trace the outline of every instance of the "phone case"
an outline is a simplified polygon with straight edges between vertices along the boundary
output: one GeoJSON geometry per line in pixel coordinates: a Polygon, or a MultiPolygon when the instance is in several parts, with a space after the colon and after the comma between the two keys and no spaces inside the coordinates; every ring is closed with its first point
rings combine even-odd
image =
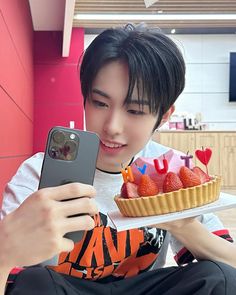
{"type": "MultiPolygon", "coordinates": [[[[73,129],[62,127],[55,127],[50,130],[48,136],[47,143],[42,167],[39,188],[52,187],[74,182],[78,182],[92,185],[96,168],[96,164],[99,147],[99,138],[95,133],[73,129]]],[[[64,236],[71,239],[75,242],[77,242],[82,239],[83,233],[82,231],[68,233],[64,236]]]]}
{"type": "Polygon", "coordinates": [[[93,183],[96,166],[97,157],[99,146],[99,138],[95,133],[73,129],[61,127],[54,127],[49,133],[47,143],[41,174],[39,188],[51,187],[73,182],[80,182],[92,185],[93,183]],[[63,132],[68,135],[73,134],[77,137],[78,141],[70,141],[72,142],[76,142],[76,145],[72,148],[75,149],[71,153],[64,149],[66,141],[69,141],[67,136],[64,141],[58,142],[53,141],[53,135],[56,132],[63,132]],[[53,152],[55,152],[55,146],[59,151],[61,147],[61,151],[62,157],[60,154],[56,159],[56,155],[53,159],[51,150],[52,146],[54,148],[53,152]],[[71,160],[66,153],[72,156],[71,160]],[[63,156],[65,157],[63,160],[63,156]]]}

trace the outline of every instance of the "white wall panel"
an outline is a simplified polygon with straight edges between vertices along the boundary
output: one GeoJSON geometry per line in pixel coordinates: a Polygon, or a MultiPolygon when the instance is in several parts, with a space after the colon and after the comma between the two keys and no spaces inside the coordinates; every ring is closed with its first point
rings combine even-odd
{"type": "Polygon", "coordinates": [[[209,93],[228,93],[229,91],[229,64],[204,64],[203,62],[202,67],[202,74],[201,72],[202,78],[202,83],[203,81],[202,88],[202,92],[204,93],[208,92],[209,93]]]}
{"type": "Polygon", "coordinates": [[[236,121],[236,103],[229,103],[228,100],[228,94],[219,94],[215,93],[213,94],[206,94],[202,95],[202,108],[201,112],[203,115],[203,120],[209,122],[219,122],[236,121]]]}
{"type": "Polygon", "coordinates": [[[229,52],[236,52],[236,35],[206,35],[202,36],[202,62],[205,63],[229,63],[229,52]]]}
{"type": "Polygon", "coordinates": [[[186,112],[194,114],[198,112],[201,112],[202,108],[202,95],[201,93],[197,94],[191,93],[182,93],[177,100],[175,104],[176,109],[175,112],[186,112]]]}
{"type": "Polygon", "coordinates": [[[236,52],[236,35],[178,35],[174,36],[182,45],[186,63],[186,87],[183,94],[179,97],[179,101],[176,102],[176,112],[182,112],[186,111],[192,113],[201,112],[204,121],[208,123],[211,128],[221,129],[227,128],[231,130],[235,128],[236,124],[236,103],[229,103],[229,52],[236,52]]]}
{"type": "Polygon", "coordinates": [[[202,92],[203,78],[202,72],[203,74],[202,66],[204,66],[200,63],[198,64],[186,64],[186,83],[185,87],[184,92],[189,93],[198,93],[202,92]]]}
{"type": "Polygon", "coordinates": [[[171,36],[172,40],[176,42],[184,56],[186,64],[187,63],[201,63],[202,61],[202,35],[179,35],[175,36],[171,36]]]}
{"type": "Polygon", "coordinates": [[[86,34],[84,37],[84,48],[86,49],[93,40],[97,35],[91,34],[86,34]]]}

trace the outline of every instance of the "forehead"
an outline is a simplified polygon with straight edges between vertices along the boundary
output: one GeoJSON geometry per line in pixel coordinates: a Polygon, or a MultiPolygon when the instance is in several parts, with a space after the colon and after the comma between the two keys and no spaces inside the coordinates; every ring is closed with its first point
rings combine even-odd
{"type": "Polygon", "coordinates": [[[101,90],[109,92],[108,93],[108,94],[114,92],[114,91],[124,93],[122,92],[127,92],[128,87],[129,83],[129,73],[127,65],[123,62],[119,61],[113,61],[115,62],[110,62],[101,67],[101,68],[98,72],[92,84],[92,88],[97,88],[101,90]]]}
{"type": "MultiPolygon", "coordinates": [[[[97,93],[100,91],[107,94],[110,97],[122,97],[124,101],[127,97],[129,86],[130,81],[129,76],[129,71],[128,67],[126,63],[120,60],[116,61],[113,61],[106,64],[99,70],[92,84],[92,93],[97,93]],[[100,90],[98,91],[93,91],[94,90],[100,90]]],[[[142,104],[148,104],[148,99],[143,97],[141,85],[139,85],[141,91],[142,92],[138,93],[137,84],[135,83],[133,90],[129,99],[129,102],[137,103],[139,95],[141,96],[142,104]]]]}

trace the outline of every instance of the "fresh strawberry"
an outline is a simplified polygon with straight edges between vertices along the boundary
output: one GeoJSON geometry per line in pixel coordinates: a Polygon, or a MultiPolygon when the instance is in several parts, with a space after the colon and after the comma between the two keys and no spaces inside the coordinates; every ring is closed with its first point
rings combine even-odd
{"type": "Polygon", "coordinates": [[[193,168],[192,171],[199,176],[200,179],[202,184],[206,182],[210,181],[210,179],[211,179],[209,175],[202,170],[201,168],[196,166],[196,167],[193,168]]]}
{"type": "Polygon", "coordinates": [[[183,166],[180,168],[179,175],[181,181],[182,181],[184,188],[186,188],[196,186],[201,184],[201,181],[199,176],[192,171],[187,167],[183,166]]]}
{"type": "Polygon", "coordinates": [[[125,183],[124,182],[121,188],[121,197],[126,198],[135,198],[139,197],[137,190],[138,190],[138,187],[135,183],[129,182],[125,183]]]}
{"type": "Polygon", "coordinates": [[[176,173],[172,172],[168,172],[166,176],[165,177],[163,184],[163,192],[165,193],[179,190],[179,189],[183,188],[183,185],[179,177],[176,173]]]}
{"type": "Polygon", "coordinates": [[[156,195],[160,192],[159,191],[157,184],[151,179],[149,175],[143,174],[140,179],[140,182],[138,186],[138,194],[141,196],[149,196],[156,195]]]}

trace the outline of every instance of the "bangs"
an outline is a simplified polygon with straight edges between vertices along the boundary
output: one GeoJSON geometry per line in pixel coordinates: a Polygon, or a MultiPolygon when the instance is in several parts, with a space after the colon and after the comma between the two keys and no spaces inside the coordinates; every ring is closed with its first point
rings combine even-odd
{"type": "Polygon", "coordinates": [[[126,55],[125,62],[127,63],[129,70],[129,83],[128,88],[127,95],[125,99],[124,104],[131,104],[134,99],[138,104],[141,110],[146,105],[148,105],[150,114],[157,115],[159,112],[161,98],[161,94],[159,90],[158,90],[160,83],[159,79],[157,79],[155,74],[149,61],[145,60],[142,55],[137,58],[137,51],[134,56],[130,53],[126,55]],[[132,95],[137,91],[137,96],[132,95]],[[153,80],[156,79],[154,86],[153,80]]]}

